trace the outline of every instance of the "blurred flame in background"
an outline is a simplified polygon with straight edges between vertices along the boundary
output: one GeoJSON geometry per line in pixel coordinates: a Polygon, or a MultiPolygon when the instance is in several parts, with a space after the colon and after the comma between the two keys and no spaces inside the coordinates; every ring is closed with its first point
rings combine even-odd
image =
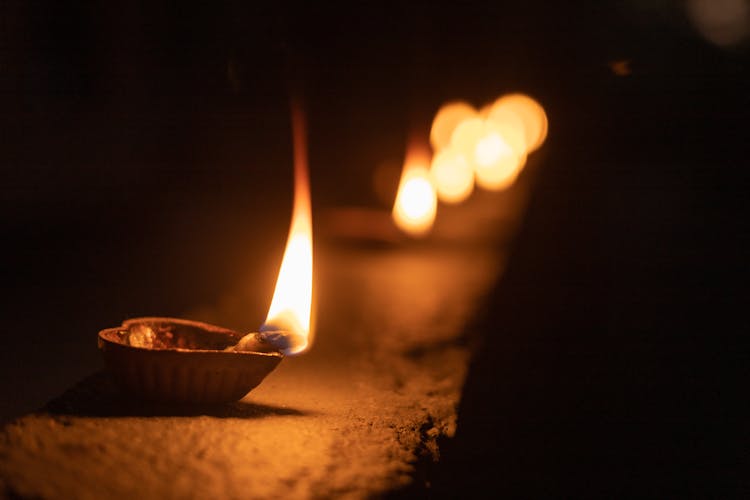
{"type": "Polygon", "coordinates": [[[431,229],[436,212],[436,196],[444,203],[455,204],[466,200],[473,192],[475,182],[480,188],[496,191],[506,189],[512,185],[525,165],[528,154],[538,149],[545,141],[548,129],[547,116],[542,106],[534,99],[524,94],[516,93],[502,96],[479,111],[467,102],[455,101],[446,104],[439,109],[433,120],[429,138],[435,154],[429,162],[429,153],[412,148],[407,156],[393,210],[393,217],[398,227],[414,236],[424,236],[431,229]]]}
{"type": "Polygon", "coordinates": [[[282,330],[291,333],[291,346],[282,352],[287,355],[301,353],[310,347],[312,339],[311,317],[312,307],[313,259],[311,209],[309,175],[307,166],[306,137],[304,118],[300,107],[292,106],[292,122],[294,146],[294,167],[295,187],[292,217],[288,238],[274,293],[265,324],[261,327],[261,331],[282,330]]]}
{"type": "Polygon", "coordinates": [[[429,169],[430,160],[428,150],[412,143],[408,149],[393,209],[393,217],[396,224],[403,231],[413,236],[423,236],[429,232],[435,220],[437,208],[437,202],[436,193],[431,180],[429,169]]]}

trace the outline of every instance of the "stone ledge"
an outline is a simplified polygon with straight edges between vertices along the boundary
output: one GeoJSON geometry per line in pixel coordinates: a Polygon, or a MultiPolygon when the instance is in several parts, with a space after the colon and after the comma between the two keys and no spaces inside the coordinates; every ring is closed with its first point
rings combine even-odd
{"type": "MultiPolygon", "coordinates": [[[[321,292],[320,335],[313,350],[302,356],[286,359],[262,384],[238,403],[219,407],[174,407],[123,400],[105,372],[92,375],[39,411],[6,425],[0,439],[0,475],[6,496],[29,498],[92,498],[137,496],[143,498],[237,498],[320,497],[369,498],[412,485],[416,462],[438,460],[438,438],[454,434],[456,410],[470,352],[461,336],[481,297],[494,282],[499,270],[497,254],[486,249],[419,249],[376,251],[342,251],[331,258],[338,265],[326,267],[326,286],[321,292]],[[352,292],[359,289],[368,299],[352,292]]],[[[215,311],[200,318],[226,325],[238,320],[239,311],[215,311]]]]}

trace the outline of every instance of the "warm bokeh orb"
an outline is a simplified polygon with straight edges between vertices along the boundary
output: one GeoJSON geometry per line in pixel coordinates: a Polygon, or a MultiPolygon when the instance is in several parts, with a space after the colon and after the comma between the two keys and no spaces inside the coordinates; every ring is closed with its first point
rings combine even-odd
{"type": "Polygon", "coordinates": [[[478,186],[486,190],[497,191],[505,189],[511,186],[515,181],[526,162],[526,155],[515,155],[509,147],[505,150],[510,153],[498,155],[494,162],[482,164],[478,163],[475,167],[475,179],[478,186]]]}
{"type": "Polygon", "coordinates": [[[516,93],[503,96],[496,100],[489,108],[488,119],[498,124],[505,124],[510,127],[522,126],[525,146],[527,152],[533,152],[542,145],[547,135],[548,123],[546,114],[542,106],[532,98],[524,94],[516,93]]]}
{"type": "Polygon", "coordinates": [[[500,159],[506,157],[515,156],[514,150],[502,136],[494,131],[488,131],[488,133],[482,136],[477,142],[474,148],[474,160],[477,165],[482,166],[490,166],[495,163],[500,159]]]}
{"type": "Polygon", "coordinates": [[[445,203],[460,203],[469,197],[473,191],[474,183],[474,173],[472,168],[464,155],[451,147],[440,152],[434,156],[430,172],[437,192],[438,198],[445,203]]]}
{"type": "Polygon", "coordinates": [[[492,105],[487,107],[485,117],[487,121],[497,128],[501,130],[502,135],[506,138],[509,144],[520,154],[528,152],[530,146],[528,141],[525,122],[522,117],[512,106],[498,105],[492,105]]]}
{"type": "Polygon", "coordinates": [[[452,148],[466,155],[469,162],[473,162],[473,152],[478,141],[482,138],[485,131],[485,120],[477,116],[462,120],[455,128],[450,139],[450,144],[452,148]]]}
{"type": "Polygon", "coordinates": [[[470,118],[477,116],[477,111],[474,107],[467,103],[462,101],[455,101],[442,106],[437,113],[433,121],[430,133],[430,141],[432,146],[435,151],[439,151],[447,147],[456,128],[460,123],[470,118]]]}
{"type": "Polygon", "coordinates": [[[477,184],[484,189],[495,190],[504,189],[511,185],[524,165],[526,156],[522,132],[506,124],[499,125],[491,121],[476,117],[463,122],[455,129],[451,142],[452,148],[464,155],[474,173],[474,177],[477,184]]]}
{"type": "Polygon", "coordinates": [[[423,148],[417,145],[412,145],[408,150],[392,213],[393,219],[397,227],[408,234],[417,237],[425,236],[431,229],[437,214],[437,195],[432,183],[429,169],[430,159],[428,152],[423,148]]]}

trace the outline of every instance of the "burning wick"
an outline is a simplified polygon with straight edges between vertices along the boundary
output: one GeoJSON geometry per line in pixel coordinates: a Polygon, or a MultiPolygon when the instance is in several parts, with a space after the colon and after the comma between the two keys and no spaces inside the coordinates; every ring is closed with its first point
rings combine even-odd
{"type": "Polygon", "coordinates": [[[305,339],[288,331],[282,330],[273,330],[271,326],[264,325],[259,332],[252,332],[244,336],[236,345],[228,347],[223,351],[250,352],[260,352],[264,353],[273,352],[279,352],[284,353],[294,351],[294,347],[304,344],[305,339]],[[263,329],[268,328],[268,330],[263,329]]]}

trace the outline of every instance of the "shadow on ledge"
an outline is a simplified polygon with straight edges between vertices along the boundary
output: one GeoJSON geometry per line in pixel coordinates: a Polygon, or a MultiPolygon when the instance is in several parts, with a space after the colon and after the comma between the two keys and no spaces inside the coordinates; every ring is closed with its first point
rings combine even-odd
{"type": "MultiPolygon", "coordinates": [[[[690,80],[671,78],[668,99],[653,79],[602,85],[599,97],[560,100],[574,104],[580,118],[557,129],[547,146],[549,161],[538,178],[522,228],[515,240],[504,275],[484,306],[485,317],[475,328],[483,341],[471,364],[462,395],[455,438],[441,448],[441,460],[431,475],[431,498],[749,498],[748,435],[747,365],[750,342],[747,335],[750,229],[747,191],[750,183],[746,169],[734,167],[747,164],[746,143],[725,134],[747,122],[748,110],[736,104],[750,81],[726,73],[706,73],[705,88],[697,99],[690,80]],[[693,120],[681,119],[681,112],[699,105],[693,120]],[[658,120],[649,115],[650,106],[659,106],[658,120]]],[[[562,123],[577,113],[550,115],[550,123],[562,123]]]]}
{"type": "Polygon", "coordinates": [[[211,405],[205,404],[169,404],[136,399],[123,394],[118,388],[108,372],[103,370],[90,375],[60,396],[46,404],[40,411],[55,415],[102,417],[135,416],[143,417],[154,416],[197,416],[202,415],[220,418],[262,418],[276,416],[304,416],[308,413],[296,409],[249,403],[240,401],[232,403],[211,405]]]}

